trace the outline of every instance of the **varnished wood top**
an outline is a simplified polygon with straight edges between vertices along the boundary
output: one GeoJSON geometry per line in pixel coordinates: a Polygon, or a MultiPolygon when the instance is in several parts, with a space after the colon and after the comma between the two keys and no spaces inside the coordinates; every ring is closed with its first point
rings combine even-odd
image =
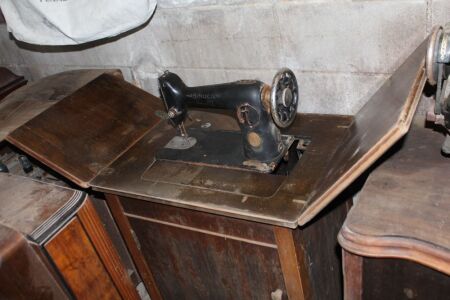
{"type": "Polygon", "coordinates": [[[8,135],[6,140],[25,151],[78,185],[85,188],[89,187],[89,183],[97,174],[101,170],[110,164],[121,154],[136,142],[160,120],[153,112],[158,109],[162,109],[162,104],[160,100],[122,80],[110,74],[102,74],[29,121],[8,135]]]}
{"type": "Polygon", "coordinates": [[[70,213],[72,209],[76,209],[84,199],[84,195],[78,191],[49,184],[44,183],[24,177],[12,175],[4,173],[0,173],[0,226],[8,227],[26,236],[35,241],[40,239],[42,235],[46,234],[59,219],[70,213]]]}
{"type": "Polygon", "coordinates": [[[53,75],[42,79],[36,82],[27,85],[15,91],[4,99],[0,104],[0,141],[4,140],[8,134],[62,99],[73,92],[100,75],[104,73],[116,74],[116,76],[121,77],[119,70],[74,70],[53,75]]]}
{"type": "Polygon", "coordinates": [[[443,135],[430,129],[420,128],[413,128],[408,135],[402,148],[379,167],[371,174],[362,191],[357,202],[350,212],[339,235],[339,242],[347,250],[363,256],[403,258],[413,260],[443,272],[450,274],[450,187],[448,183],[450,176],[450,158],[443,157],[440,153],[440,148],[444,139],[443,135]]]}

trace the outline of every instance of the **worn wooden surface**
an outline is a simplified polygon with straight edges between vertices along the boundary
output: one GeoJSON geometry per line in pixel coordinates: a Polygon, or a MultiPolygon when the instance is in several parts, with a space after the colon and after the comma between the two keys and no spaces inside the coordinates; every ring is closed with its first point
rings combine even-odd
{"type": "Polygon", "coordinates": [[[118,292],[123,299],[140,299],[135,287],[132,282],[128,273],[116,250],[101,221],[93,205],[92,200],[88,198],[85,203],[80,209],[77,215],[83,227],[91,241],[101,261],[102,261],[118,292]]]}
{"type": "Polygon", "coordinates": [[[306,259],[304,251],[302,247],[296,248],[292,229],[281,227],[274,227],[274,233],[277,244],[278,253],[288,296],[290,300],[298,300],[311,299],[311,289],[309,279],[306,275],[307,271],[306,259]]]}
{"type": "Polygon", "coordinates": [[[341,253],[336,237],[344,221],[352,203],[352,197],[354,193],[351,189],[342,194],[329,206],[323,210],[310,222],[305,226],[298,227],[294,232],[295,247],[298,253],[296,257],[303,257],[305,268],[303,278],[309,278],[309,283],[311,294],[311,299],[320,299],[337,300],[342,299],[343,291],[343,281],[341,253]]]}
{"type": "Polygon", "coordinates": [[[46,243],[45,248],[54,263],[77,299],[121,299],[120,295],[98,255],[93,245],[81,224],[79,219],[75,217],[54,237],[46,243]]]}
{"type": "Polygon", "coordinates": [[[114,74],[120,78],[122,77],[120,71],[116,70],[74,70],[50,76],[29,84],[9,95],[0,103],[0,141],[4,140],[7,135],[11,132],[73,92],[100,75],[104,73],[114,74]]]}
{"type": "MultiPolygon", "coordinates": [[[[14,229],[26,236],[30,236],[45,223],[58,223],[58,218],[64,217],[56,215],[58,211],[67,206],[72,206],[77,204],[70,201],[78,194],[74,190],[47,184],[24,177],[11,175],[6,173],[0,173],[0,224],[14,229]]],[[[67,207],[67,211],[72,208],[67,207]]]]}
{"type": "MultiPolygon", "coordinates": [[[[352,122],[352,117],[342,116],[307,114],[300,114],[290,129],[290,133],[311,138],[312,141],[304,155],[289,176],[278,176],[202,166],[182,165],[173,162],[161,161],[153,165],[155,153],[169,141],[176,132],[169,124],[161,122],[128,151],[97,176],[92,183],[95,189],[111,193],[210,212],[289,227],[296,228],[298,217],[313,186],[326,172],[331,152],[337,148],[346,133],[347,127],[352,122]],[[295,184],[297,193],[293,195],[286,192],[295,184]],[[148,170],[155,167],[155,171],[148,170]]],[[[193,120],[186,126],[199,127],[204,123],[211,123],[211,129],[238,130],[237,123],[234,117],[202,111],[192,111],[191,116],[193,120]]]]}
{"type": "Polygon", "coordinates": [[[277,251],[277,244],[271,227],[266,225],[157,204],[141,200],[121,198],[121,202],[124,206],[124,211],[138,240],[138,245],[143,256],[154,274],[156,283],[164,299],[270,299],[271,293],[280,290],[285,300],[287,296],[283,281],[283,277],[277,251]]]}
{"type": "Polygon", "coordinates": [[[35,252],[24,236],[20,233],[6,226],[0,226],[0,299],[55,299],[70,299],[63,287],[59,282],[54,273],[49,270],[37,252],[35,252]]]}
{"type": "Polygon", "coordinates": [[[333,199],[348,186],[408,131],[425,83],[424,58],[426,52],[427,40],[425,40],[406,60],[371,98],[356,115],[341,146],[334,154],[327,168],[327,172],[311,191],[308,202],[299,219],[299,224],[304,224],[310,220],[333,199]]]}
{"type": "Polygon", "coordinates": [[[371,174],[360,195],[360,199],[350,213],[339,235],[340,244],[349,251],[364,256],[405,258],[415,261],[450,275],[450,197],[450,188],[447,181],[450,176],[450,160],[440,154],[440,147],[445,138],[442,134],[430,129],[414,127],[408,135],[402,148],[371,174]]]}
{"type": "Polygon", "coordinates": [[[362,282],[361,299],[366,300],[392,299],[399,300],[433,300],[448,299],[450,294],[450,279],[448,275],[416,263],[407,260],[387,258],[370,258],[364,257],[362,263],[362,282]]]}
{"type": "Polygon", "coordinates": [[[363,257],[344,250],[342,252],[342,264],[344,275],[344,290],[345,300],[362,300],[363,284],[362,280],[363,278],[363,257]]]}
{"type": "Polygon", "coordinates": [[[7,68],[1,67],[0,68],[0,101],[6,96],[18,88],[26,84],[27,81],[25,80],[23,76],[19,76],[13,73],[9,70],[7,68]]]}
{"type": "Polygon", "coordinates": [[[120,231],[129,251],[132,258],[148,292],[152,300],[158,300],[162,299],[160,292],[155,282],[154,277],[149,268],[147,263],[140,250],[140,246],[135,234],[132,230],[129,222],[126,216],[124,215],[123,208],[118,197],[115,195],[108,195],[107,193],[106,198],[108,205],[120,231]]]}
{"type": "Polygon", "coordinates": [[[103,74],[68,96],[8,135],[7,140],[72,181],[82,187],[89,187],[89,183],[103,168],[107,166],[137,141],[160,120],[153,112],[157,109],[163,108],[160,100],[122,80],[109,74],[103,74]]]}

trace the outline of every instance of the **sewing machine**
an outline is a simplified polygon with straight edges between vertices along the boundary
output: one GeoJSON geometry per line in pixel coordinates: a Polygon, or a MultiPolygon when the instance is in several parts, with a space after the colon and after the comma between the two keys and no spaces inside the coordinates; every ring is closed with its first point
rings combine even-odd
{"type": "MultiPolygon", "coordinates": [[[[448,78],[450,74],[450,23],[447,23],[444,27],[440,26],[436,26],[433,31],[429,40],[426,58],[426,73],[429,84],[436,86],[436,93],[433,107],[427,112],[427,120],[444,127],[448,131],[450,128],[450,95],[446,92],[448,83],[448,78]]],[[[448,156],[450,153],[450,137],[447,131],[446,139],[442,147],[442,152],[448,156]]]]}
{"type": "Polygon", "coordinates": [[[265,173],[274,172],[284,157],[285,163],[289,158],[288,151],[297,138],[291,135],[282,135],[279,128],[286,128],[293,123],[297,112],[298,102],[298,85],[294,73],[288,69],[282,69],[274,76],[272,87],[258,80],[243,80],[229,83],[195,87],[188,87],[176,74],[166,71],[159,79],[160,90],[167,112],[167,117],[173,125],[179,128],[180,135],[173,138],[157,155],[157,159],[178,160],[194,163],[200,163],[214,165],[225,165],[231,168],[240,168],[253,170],[265,173]],[[233,111],[239,125],[241,132],[221,131],[214,131],[208,130],[208,124],[203,125],[199,130],[185,130],[184,122],[188,114],[188,107],[224,109],[233,111]]]}

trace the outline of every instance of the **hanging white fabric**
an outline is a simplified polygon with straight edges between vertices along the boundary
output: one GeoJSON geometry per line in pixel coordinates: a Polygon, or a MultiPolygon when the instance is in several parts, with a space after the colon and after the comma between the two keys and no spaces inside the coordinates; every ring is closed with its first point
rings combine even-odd
{"type": "Polygon", "coordinates": [[[28,43],[44,45],[64,45],[79,44],[108,37],[112,37],[142,25],[151,17],[156,7],[156,0],[135,0],[131,1],[117,0],[0,0],[0,6],[5,18],[8,29],[16,39],[28,43]]]}

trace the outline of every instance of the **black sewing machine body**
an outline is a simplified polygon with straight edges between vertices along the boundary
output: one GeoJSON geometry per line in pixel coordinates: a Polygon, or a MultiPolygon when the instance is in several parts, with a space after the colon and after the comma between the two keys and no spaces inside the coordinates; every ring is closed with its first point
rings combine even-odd
{"type": "Polygon", "coordinates": [[[176,136],[158,154],[157,158],[161,159],[178,160],[195,163],[202,163],[255,170],[261,172],[269,173],[275,170],[283,158],[287,159],[289,149],[295,141],[295,137],[281,134],[279,127],[286,127],[290,125],[295,117],[298,103],[297,83],[292,72],[285,71],[276,75],[276,81],[272,88],[260,81],[254,80],[243,80],[229,83],[194,87],[187,87],[175,73],[166,72],[159,78],[160,90],[167,109],[168,118],[173,125],[179,127],[181,136],[176,136]],[[187,116],[188,107],[224,109],[233,111],[240,127],[240,132],[211,131],[206,128],[191,129],[185,130],[183,123],[187,116]],[[274,113],[279,124],[275,124],[274,113]],[[281,107],[275,111],[271,107],[281,107]]]}

